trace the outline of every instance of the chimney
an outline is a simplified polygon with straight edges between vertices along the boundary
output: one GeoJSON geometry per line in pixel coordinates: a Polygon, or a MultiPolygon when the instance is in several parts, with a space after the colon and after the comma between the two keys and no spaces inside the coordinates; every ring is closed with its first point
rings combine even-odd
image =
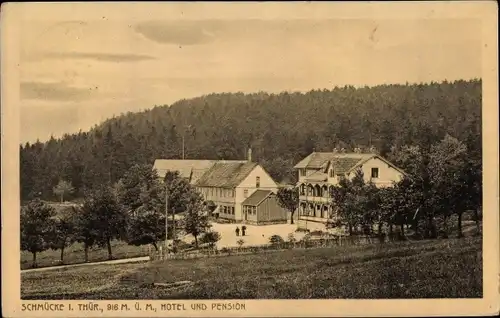
{"type": "Polygon", "coordinates": [[[248,162],[252,162],[252,150],[250,147],[247,152],[247,160],[248,162]]]}

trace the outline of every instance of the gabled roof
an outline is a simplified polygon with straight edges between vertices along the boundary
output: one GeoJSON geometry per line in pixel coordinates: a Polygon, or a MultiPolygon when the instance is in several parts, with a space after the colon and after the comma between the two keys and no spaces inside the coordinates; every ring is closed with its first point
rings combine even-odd
{"type": "MultiPolygon", "coordinates": [[[[405,175],[404,171],[380,156],[372,153],[345,153],[323,152],[313,152],[293,167],[296,169],[301,169],[305,168],[310,169],[326,169],[330,162],[333,167],[335,174],[340,175],[351,172],[354,169],[365,162],[373,158],[377,158],[383,161],[405,175]]],[[[316,174],[314,174],[305,178],[311,177],[316,174]]],[[[326,172],[321,170],[320,172],[326,172]]]]}
{"type": "Polygon", "coordinates": [[[363,164],[369,160],[373,158],[375,158],[379,159],[399,172],[407,176],[406,172],[400,168],[396,166],[392,163],[386,159],[378,155],[374,155],[373,157],[366,158],[360,161],[348,171],[346,172],[350,172],[359,166],[363,164]]]}
{"type": "Polygon", "coordinates": [[[358,163],[366,161],[374,157],[374,155],[370,155],[369,157],[363,158],[353,158],[349,157],[337,158],[333,158],[331,161],[335,174],[342,174],[342,175],[351,171],[354,167],[358,165],[358,163]]]}
{"type": "Polygon", "coordinates": [[[216,187],[233,188],[239,185],[250,173],[257,165],[257,163],[245,161],[217,161],[210,169],[204,173],[196,183],[196,186],[205,187],[216,187]]]}
{"type": "Polygon", "coordinates": [[[201,171],[208,170],[215,162],[211,160],[182,160],[160,159],[155,160],[153,168],[157,170],[159,176],[162,178],[164,177],[167,171],[178,171],[181,177],[190,178],[193,170],[197,171],[201,171]]]}
{"type": "Polygon", "coordinates": [[[254,162],[242,161],[238,162],[230,161],[218,161],[196,182],[196,186],[203,187],[210,187],[233,188],[239,185],[252,171],[258,164],[254,162]]]}
{"type": "Polygon", "coordinates": [[[320,182],[327,181],[328,177],[328,175],[320,170],[319,170],[310,175],[305,177],[306,182],[307,181],[311,181],[320,182]]]}
{"type": "Polygon", "coordinates": [[[352,166],[360,160],[373,157],[376,154],[350,153],[345,153],[323,152],[314,152],[296,164],[294,168],[307,168],[316,169],[325,168],[330,161],[334,164],[334,168],[340,168],[343,170],[348,169],[348,167],[352,166]]]}
{"type": "MultiPolygon", "coordinates": [[[[159,177],[163,179],[167,171],[178,171],[181,177],[188,179],[193,184],[197,182],[213,165],[220,161],[214,160],[186,160],[164,159],[156,159],[153,168],[157,170],[159,177]]],[[[247,162],[245,161],[226,161],[229,162],[247,162]]]]}
{"type": "Polygon", "coordinates": [[[243,201],[242,205],[258,206],[259,204],[272,194],[273,194],[273,192],[269,190],[256,190],[244,201],[243,201]]]}

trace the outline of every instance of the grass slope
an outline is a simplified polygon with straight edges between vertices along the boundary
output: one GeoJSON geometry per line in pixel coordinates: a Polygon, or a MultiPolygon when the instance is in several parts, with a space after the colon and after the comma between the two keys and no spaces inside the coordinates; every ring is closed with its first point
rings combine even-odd
{"type": "Polygon", "coordinates": [[[303,250],[292,250],[264,254],[236,256],[197,260],[185,260],[139,264],[101,265],[45,272],[22,273],[22,299],[234,299],[253,298],[270,299],[353,298],[357,299],[392,298],[482,298],[482,263],[481,238],[473,238],[394,243],[381,245],[356,246],[303,250]],[[193,285],[181,289],[169,290],[153,286],[152,283],[168,283],[185,280],[194,281],[193,285]]]}

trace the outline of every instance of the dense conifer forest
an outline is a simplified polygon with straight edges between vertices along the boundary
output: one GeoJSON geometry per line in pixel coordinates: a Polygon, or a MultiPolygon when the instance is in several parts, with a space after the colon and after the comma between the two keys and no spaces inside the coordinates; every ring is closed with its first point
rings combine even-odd
{"type": "Polygon", "coordinates": [[[20,161],[21,199],[26,200],[38,197],[57,201],[53,188],[62,180],[70,181],[75,190],[72,197],[81,197],[86,189],[92,189],[104,183],[115,183],[135,164],[152,164],[156,158],[182,158],[182,141],[184,137],[185,159],[243,159],[249,146],[253,151],[253,158],[265,167],[276,180],[282,182],[294,182],[293,165],[313,151],[330,151],[335,147],[350,150],[356,147],[375,146],[381,154],[390,158],[397,147],[418,145],[425,150],[448,135],[457,139],[467,147],[467,156],[481,160],[481,79],[422,84],[388,85],[355,88],[351,86],[339,87],[329,90],[313,90],[306,93],[290,93],[270,94],[262,92],[250,94],[236,93],[212,94],[191,99],[181,100],[169,105],[158,106],[140,113],[128,113],[106,120],[89,131],[70,134],[44,142],[20,144],[20,161]]]}

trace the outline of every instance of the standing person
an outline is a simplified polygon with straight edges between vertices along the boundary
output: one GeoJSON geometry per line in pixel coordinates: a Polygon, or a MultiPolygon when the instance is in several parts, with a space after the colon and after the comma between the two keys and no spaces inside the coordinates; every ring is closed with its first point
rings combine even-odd
{"type": "Polygon", "coordinates": [[[244,224],[242,227],[242,236],[245,236],[246,232],[246,227],[244,224]]]}
{"type": "Polygon", "coordinates": [[[240,230],[238,226],[235,231],[236,232],[236,236],[240,236],[239,235],[240,230]]]}

